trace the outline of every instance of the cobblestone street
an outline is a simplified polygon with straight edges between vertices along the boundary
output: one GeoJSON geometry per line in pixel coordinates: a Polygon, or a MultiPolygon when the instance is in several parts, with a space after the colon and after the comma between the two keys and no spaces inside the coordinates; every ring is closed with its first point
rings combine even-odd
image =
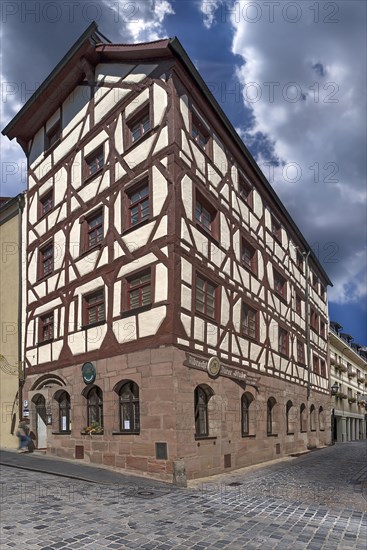
{"type": "MultiPolygon", "coordinates": [[[[6,465],[1,467],[1,498],[2,508],[1,549],[103,549],[206,549],[283,549],[340,550],[365,549],[367,544],[366,483],[367,479],[366,442],[360,441],[336,445],[298,457],[190,483],[190,488],[181,490],[166,484],[125,475],[121,484],[91,482],[57,477],[51,474],[29,471],[6,465]]],[[[85,480],[92,470],[91,466],[83,466],[85,480]]],[[[60,470],[67,471],[68,463],[60,461],[60,470]]],[[[33,456],[22,457],[23,461],[28,457],[31,468],[33,456]]]]}

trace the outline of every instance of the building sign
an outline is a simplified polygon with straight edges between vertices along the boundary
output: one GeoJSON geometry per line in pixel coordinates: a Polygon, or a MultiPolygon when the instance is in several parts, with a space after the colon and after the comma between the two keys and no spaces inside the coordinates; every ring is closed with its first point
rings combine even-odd
{"type": "Polygon", "coordinates": [[[223,376],[232,379],[238,380],[256,388],[257,389],[259,377],[251,376],[241,368],[227,365],[223,365],[217,357],[212,357],[208,360],[188,353],[186,355],[186,359],[183,364],[188,367],[197,369],[198,370],[207,371],[212,378],[216,378],[219,376],[223,376]]]}
{"type": "Polygon", "coordinates": [[[82,369],[82,377],[85,384],[89,384],[93,383],[96,377],[96,370],[95,366],[91,363],[87,362],[83,364],[82,369]]]}

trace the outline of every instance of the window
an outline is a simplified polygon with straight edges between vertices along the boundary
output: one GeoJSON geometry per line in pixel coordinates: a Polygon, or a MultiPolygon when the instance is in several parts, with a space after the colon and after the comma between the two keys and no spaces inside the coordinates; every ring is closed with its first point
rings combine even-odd
{"type": "Polygon", "coordinates": [[[315,407],[316,406],[312,405],[310,407],[310,430],[312,431],[316,431],[316,412],[315,407]]]}
{"type": "Polygon", "coordinates": [[[86,250],[89,250],[95,246],[102,241],[103,237],[103,211],[99,210],[91,215],[86,219],[86,250]]]}
{"type": "Polygon", "coordinates": [[[312,307],[310,310],[310,325],[317,333],[319,329],[319,317],[315,310],[312,307]]]}
{"type": "Polygon", "coordinates": [[[216,298],[217,286],[208,280],[198,275],[197,274],[196,279],[195,311],[205,315],[213,319],[216,319],[216,298]]]}
{"type": "Polygon", "coordinates": [[[300,316],[302,316],[302,301],[301,296],[297,293],[296,292],[295,301],[295,305],[296,313],[300,316]]]}
{"type": "Polygon", "coordinates": [[[324,321],[320,321],[320,335],[324,338],[326,338],[326,326],[324,321]]]}
{"type": "Polygon", "coordinates": [[[105,311],[104,294],[104,290],[100,290],[84,297],[84,326],[92,325],[96,323],[105,321],[105,311]]]}
{"type": "Polygon", "coordinates": [[[209,132],[202,122],[200,121],[198,117],[193,114],[192,117],[192,130],[191,134],[193,139],[199,146],[199,147],[208,152],[210,136],[209,132]]]}
{"type": "Polygon", "coordinates": [[[272,215],[271,218],[271,231],[274,238],[280,242],[281,242],[281,225],[279,221],[272,215]]]}
{"type": "Polygon", "coordinates": [[[303,257],[302,253],[298,250],[296,252],[296,262],[297,266],[302,273],[303,271],[303,257]]]}
{"type": "Polygon", "coordinates": [[[47,150],[60,140],[61,136],[61,120],[58,120],[47,132],[46,130],[45,141],[45,149],[47,150]]]}
{"type": "Polygon", "coordinates": [[[104,150],[103,145],[93,151],[88,155],[84,159],[84,167],[85,173],[84,175],[86,179],[96,174],[103,168],[104,164],[104,150]]]}
{"type": "Polygon", "coordinates": [[[71,418],[70,411],[71,413],[70,395],[65,391],[63,391],[57,395],[56,399],[58,403],[59,423],[59,432],[69,432],[71,428],[70,422],[71,418]]]}
{"type": "Polygon", "coordinates": [[[316,374],[320,374],[319,361],[319,359],[314,353],[313,358],[313,372],[316,374]]]}
{"type": "Polygon", "coordinates": [[[52,340],[54,337],[54,316],[53,311],[44,315],[39,318],[39,341],[44,342],[52,340]]]}
{"type": "Polygon", "coordinates": [[[103,426],[103,396],[102,391],[98,386],[93,386],[87,394],[87,420],[88,426],[95,424],[102,428],[103,426]]]}
{"type": "Polygon", "coordinates": [[[300,431],[303,432],[307,432],[307,423],[306,412],[306,408],[305,404],[301,404],[300,411],[300,431]]]}
{"type": "Polygon", "coordinates": [[[140,418],[139,395],[139,387],[134,381],[126,381],[120,388],[118,392],[119,397],[120,419],[120,432],[139,432],[140,428],[140,418]]]}
{"type": "Polygon", "coordinates": [[[274,435],[274,409],[276,402],[274,398],[270,397],[267,402],[267,435],[274,435]]]}
{"type": "Polygon", "coordinates": [[[150,114],[149,105],[147,105],[138,111],[139,112],[127,121],[127,125],[130,131],[131,143],[135,143],[145,135],[151,128],[150,114]]]}
{"type": "Polygon", "coordinates": [[[238,186],[239,194],[242,200],[247,203],[249,204],[251,201],[251,195],[252,189],[251,185],[247,182],[243,176],[239,175],[239,181],[238,186]]]}
{"type": "Polygon", "coordinates": [[[49,192],[44,195],[44,196],[40,198],[40,208],[39,213],[40,217],[44,216],[46,214],[53,208],[53,191],[49,191],[49,192]]]}
{"type": "Polygon", "coordinates": [[[286,433],[289,434],[293,434],[294,432],[294,420],[292,417],[292,411],[293,405],[292,401],[289,400],[286,405],[286,433]]]}
{"type": "Polygon", "coordinates": [[[40,277],[45,277],[49,275],[53,272],[53,244],[49,244],[40,250],[40,277]]]}
{"type": "Polygon", "coordinates": [[[204,230],[215,238],[217,238],[217,212],[215,208],[198,192],[196,194],[195,213],[196,225],[204,230]]]}
{"type": "Polygon", "coordinates": [[[302,341],[298,339],[297,340],[297,362],[303,365],[305,364],[305,360],[304,345],[302,341]]]}
{"type": "Polygon", "coordinates": [[[208,406],[209,400],[213,394],[211,388],[202,386],[196,386],[194,394],[194,405],[195,427],[195,437],[205,437],[209,435],[208,412],[208,406]]]}
{"type": "Polygon", "coordinates": [[[129,217],[129,226],[132,227],[150,218],[150,213],[149,186],[147,180],[144,183],[130,191],[127,192],[128,199],[129,217]]]}
{"type": "Polygon", "coordinates": [[[322,377],[326,378],[326,364],[325,360],[321,359],[320,362],[320,372],[322,377]]]}
{"type": "Polygon", "coordinates": [[[249,413],[250,406],[253,400],[253,396],[249,393],[247,392],[242,395],[241,402],[241,410],[242,414],[241,418],[242,436],[245,436],[250,435],[250,411],[249,413]]]}
{"type": "Polygon", "coordinates": [[[288,343],[289,339],[288,332],[282,328],[280,327],[279,326],[278,339],[278,349],[279,353],[285,356],[288,356],[288,343]]]}
{"type": "Polygon", "coordinates": [[[317,291],[318,285],[318,278],[316,274],[314,272],[312,275],[312,285],[317,291]]]}
{"type": "Polygon", "coordinates": [[[129,310],[135,309],[144,306],[150,305],[152,301],[151,290],[151,271],[150,270],[141,272],[133,276],[127,280],[128,286],[127,290],[128,294],[128,303],[127,305],[129,310]]]}
{"type": "Polygon", "coordinates": [[[325,300],[326,290],[326,289],[324,285],[320,283],[320,295],[323,300],[325,300]]]}
{"type": "Polygon", "coordinates": [[[274,291],[280,296],[285,299],[286,299],[286,280],[274,269],[273,268],[274,280],[274,291]]]}
{"type": "Polygon", "coordinates": [[[245,336],[250,338],[257,339],[258,335],[258,312],[254,309],[249,306],[245,303],[243,303],[242,308],[242,332],[245,336]]]}
{"type": "Polygon", "coordinates": [[[251,245],[244,239],[242,239],[242,264],[249,270],[255,274],[257,274],[257,252],[255,248],[251,245]]]}
{"type": "Polygon", "coordinates": [[[325,419],[324,410],[322,406],[320,406],[319,409],[319,427],[320,431],[324,431],[325,429],[325,419]]]}

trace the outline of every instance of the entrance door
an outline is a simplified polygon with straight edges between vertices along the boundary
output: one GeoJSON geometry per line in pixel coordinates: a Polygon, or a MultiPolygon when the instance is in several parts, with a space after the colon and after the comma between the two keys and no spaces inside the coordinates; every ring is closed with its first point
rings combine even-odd
{"type": "Polygon", "coordinates": [[[46,404],[44,396],[40,395],[34,397],[34,402],[36,406],[36,425],[37,449],[45,449],[47,446],[47,436],[46,413],[46,404]]]}

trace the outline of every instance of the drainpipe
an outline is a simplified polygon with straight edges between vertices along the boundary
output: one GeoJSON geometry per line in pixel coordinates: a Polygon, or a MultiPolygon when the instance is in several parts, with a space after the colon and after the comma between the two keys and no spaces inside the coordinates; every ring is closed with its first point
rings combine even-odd
{"type": "Polygon", "coordinates": [[[24,372],[24,365],[22,359],[22,301],[23,303],[22,294],[22,262],[23,258],[22,253],[22,226],[24,205],[25,203],[24,195],[23,193],[18,196],[18,242],[19,240],[18,249],[18,369],[19,381],[18,390],[19,412],[19,421],[23,415],[23,398],[24,372]]]}
{"type": "Polygon", "coordinates": [[[310,337],[310,333],[309,310],[310,310],[309,303],[309,256],[311,251],[309,250],[305,256],[305,277],[306,281],[305,292],[305,320],[306,338],[307,360],[307,396],[307,401],[310,397],[311,389],[311,358],[310,337]]]}

